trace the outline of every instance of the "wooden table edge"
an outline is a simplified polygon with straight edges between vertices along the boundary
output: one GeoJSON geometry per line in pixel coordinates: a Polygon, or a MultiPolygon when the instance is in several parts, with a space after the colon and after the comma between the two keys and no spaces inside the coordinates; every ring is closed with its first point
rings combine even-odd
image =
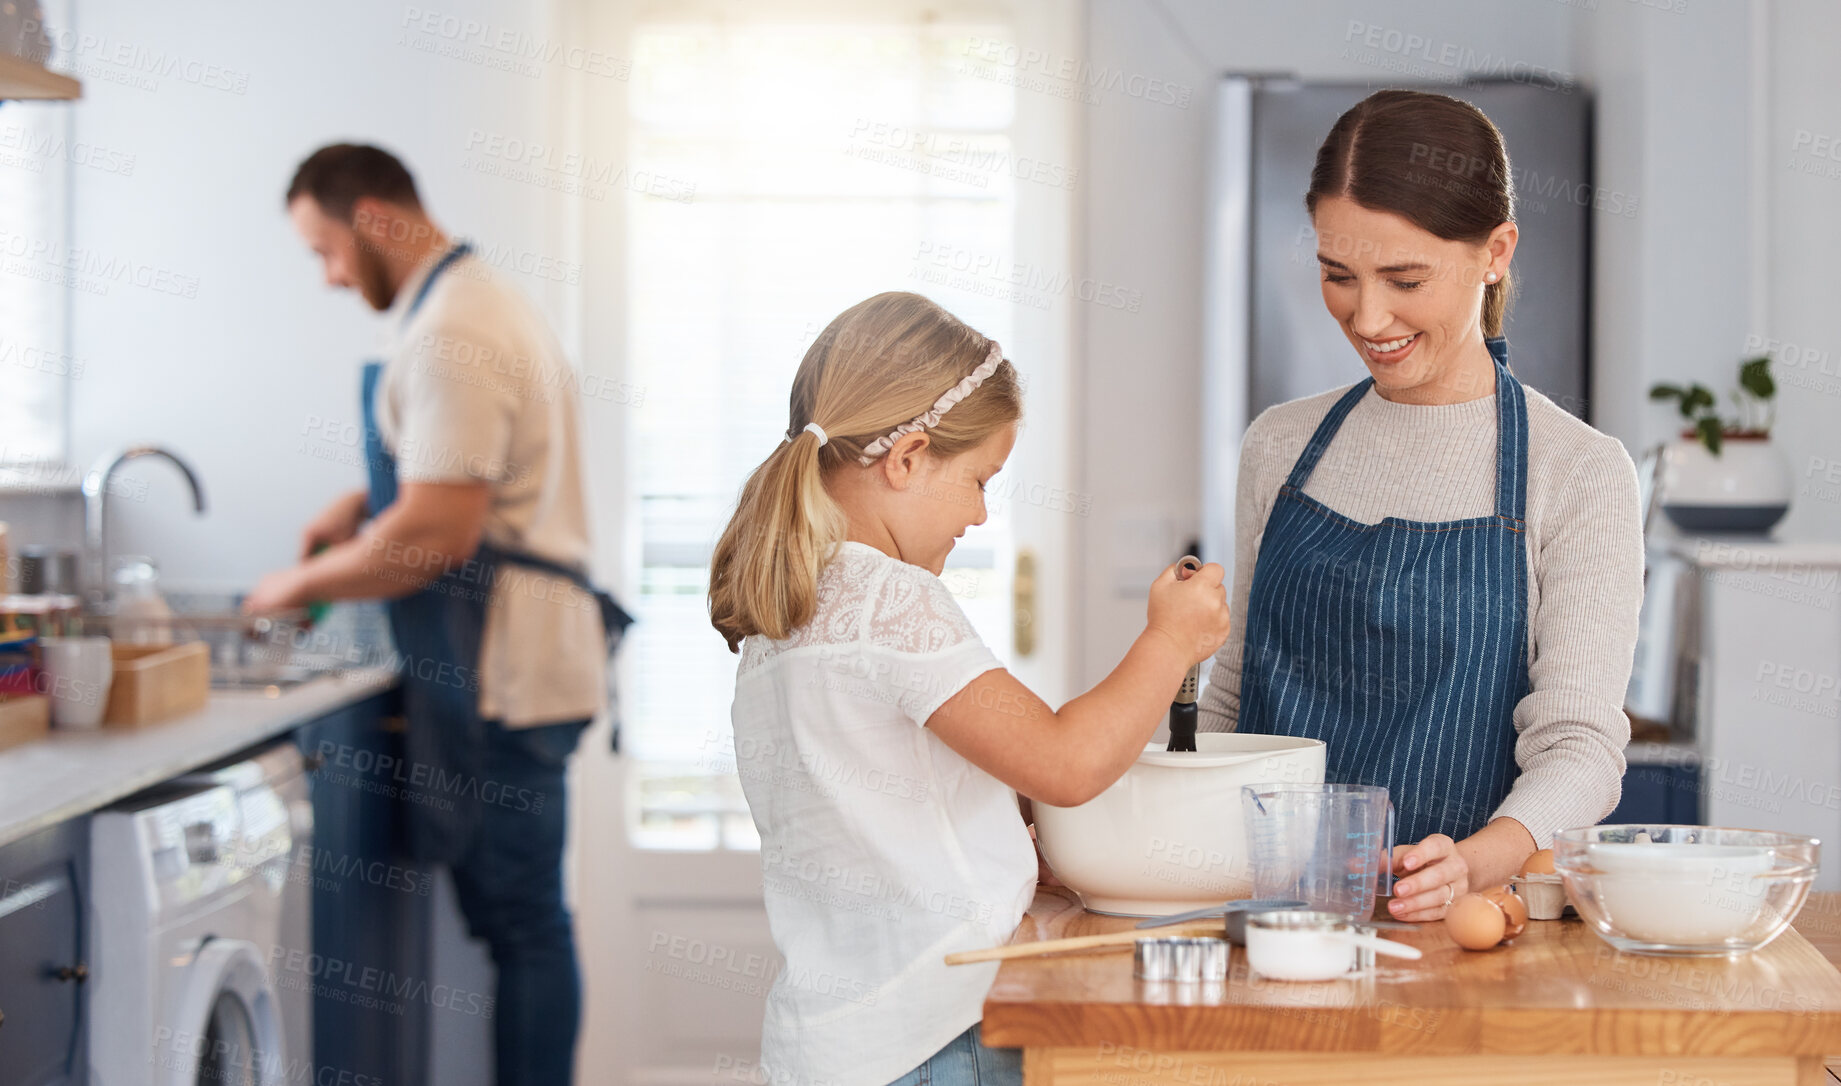
{"type": "MultiPolygon", "coordinates": [[[[1552,1018],[1574,1010],[1563,1006],[1500,1007],[1412,1004],[1411,1008],[1450,1016],[1455,1020],[1487,1018],[1494,1044],[1479,1048],[1466,1030],[1452,1030],[1444,1046],[1422,1035],[1423,1029],[1358,1028],[1340,1030],[1343,1039],[1316,1047],[1314,1051],[1341,1056],[1443,1058],[1517,1056],[1665,1059],[1786,1058],[1823,1062],[1841,1048],[1841,1005],[1804,1010],[1766,1008],[1725,1010],[1709,1007],[1660,1006],[1604,1007],[1578,1010],[1583,1022],[1589,1015],[1595,1027],[1578,1032],[1585,1046],[1554,1048],[1551,1035],[1552,1018]],[[1685,1014],[1711,1014],[1723,1022],[1742,1019],[1748,1035],[1762,1038],[1734,1052],[1728,1036],[1719,1050],[1699,1051],[1692,1046],[1669,1048],[1641,1030],[1634,1046],[1630,1036],[1617,1037],[1618,1050],[1597,1047],[1596,1036],[1630,1032],[1607,1027],[1685,1014]],[[1515,1034],[1538,1023],[1546,1027],[1525,1046],[1514,1045],[1515,1034]]],[[[1371,1020],[1374,1004],[1364,1003],[1343,1008],[1293,1005],[1225,1004],[1206,1006],[1084,1000],[1008,1000],[998,997],[1007,970],[1028,967],[1028,959],[1003,963],[983,1006],[982,1036],[988,1045],[1022,1049],[1092,1047],[1093,1019],[1118,1014],[1121,1008],[1154,1021],[1207,1024],[1209,1018],[1233,1019],[1242,1031],[1264,1019],[1294,1018],[1302,1011],[1335,1018],[1339,1011],[1353,1025],[1371,1020]]],[[[1824,937],[1820,947],[1793,925],[1775,941],[1799,944],[1827,964],[1833,978],[1841,981],[1830,946],[1841,942],[1824,937]]],[[[1195,1050],[1250,1055],[1295,1050],[1228,1042],[1195,1050]]],[[[1062,900],[1062,908],[1080,909],[1076,900],[1064,890],[1038,887],[1038,904],[1045,893],[1062,900]]],[[[1027,918],[1012,941],[1030,941],[1027,918]]],[[[1123,959],[1120,966],[1129,970],[1129,957],[1122,951],[1107,956],[1123,959]]],[[[1197,1032],[1191,1025],[1171,1031],[1180,1036],[1197,1032]]],[[[1631,956],[1661,962],[1673,959],[1631,956]]],[[[1841,903],[1841,894],[1825,895],[1841,903]]]]}

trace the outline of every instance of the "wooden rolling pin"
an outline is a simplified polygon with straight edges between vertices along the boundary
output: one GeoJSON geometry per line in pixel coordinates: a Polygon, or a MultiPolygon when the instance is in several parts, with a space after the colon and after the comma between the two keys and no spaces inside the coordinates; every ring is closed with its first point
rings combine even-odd
{"type": "Polygon", "coordinates": [[[1037,942],[1017,943],[972,951],[956,952],[945,956],[945,964],[953,965],[1030,957],[1067,951],[1130,946],[1141,938],[1177,937],[1225,937],[1224,924],[1218,917],[1211,923],[1192,923],[1145,929],[1134,928],[1112,933],[1064,938],[1037,942]]]}

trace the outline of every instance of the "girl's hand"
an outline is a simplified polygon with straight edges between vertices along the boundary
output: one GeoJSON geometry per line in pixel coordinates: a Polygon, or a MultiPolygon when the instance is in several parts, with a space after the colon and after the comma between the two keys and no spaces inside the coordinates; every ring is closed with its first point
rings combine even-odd
{"type": "Polygon", "coordinates": [[[1064,885],[1053,873],[1040,849],[1035,825],[1031,824],[1028,829],[1032,841],[1035,845],[1035,850],[1038,870],[1037,875],[1037,881],[1039,885],[1048,886],[1060,886],[1064,885]]]}
{"type": "Polygon", "coordinates": [[[1410,922],[1426,922],[1441,919],[1456,896],[1471,891],[1469,865],[1450,836],[1434,833],[1417,844],[1396,846],[1392,856],[1395,878],[1394,895],[1389,907],[1393,919],[1410,922]]]}
{"type": "Polygon", "coordinates": [[[1149,593],[1147,627],[1166,635],[1184,655],[1184,665],[1189,666],[1210,658],[1227,639],[1230,632],[1230,615],[1222,566],[1208,562],[1184,580],[1178,580],[1176,565],[1169,566],[1154,582],[1149,593]]]}

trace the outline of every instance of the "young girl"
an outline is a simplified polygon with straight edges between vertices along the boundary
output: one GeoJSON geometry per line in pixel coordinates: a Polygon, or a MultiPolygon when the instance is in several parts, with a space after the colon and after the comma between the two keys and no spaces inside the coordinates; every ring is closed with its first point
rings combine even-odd
{"type": "Polygon", "coordinates": [[[1021,1083],[1017,1053],[983,1047],[976,1026],[997,965],[946,967],[944,954],[1006,942],[1033,897],[1037,862],[1015,793],[1060,806],[1083,804],[1123,774],[1148,742],[1189,667],[1213,654],[1229,633],[1222,568],[1211,563],[1184,582],[1167,569],[1150,588],[1147,625],[1119,666],[1094,689],[1055,711],[1020,684],[985,646],[938,575],[957,537],[986,518],[982,491],[1014,446],[1022,407],[1017,373],[995,344],[918,294],[884,293],[850,308],[831,323],[807,352],[793,382],[787,438],[749,478],[712,559],[711,621],[741,658],[732,713],[738,767],[762,844],[766,907],[775,944],[786,961],[768,996],[761,1064],[773,1086],[881,1086],[886,1083],[1021,1083]]]}

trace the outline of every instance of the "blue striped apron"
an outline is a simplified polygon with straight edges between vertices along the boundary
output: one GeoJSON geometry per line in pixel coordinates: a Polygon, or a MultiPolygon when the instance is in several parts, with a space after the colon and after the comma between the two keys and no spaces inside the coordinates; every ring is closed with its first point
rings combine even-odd
{"type": "MultiPolygon", "coordinates": [[[[606,593],[593,587],[583,571],[525,552],[480,542],[472,556],[416,592],[386,603],[398,658],[405,720],[405,754],[416,778],[432,781],[426,793],[405,804],[409,851],[416,859],[451,863],[466,853],[480,825],[480,802],[467,796],[492,778],[487,753],[487,724],[478,711],[480,653],[492,589],[502,565],[511,564],[571,582],[595,596],[612,653],[630,617],[606,593]]],[[[384,363],[372,360],[363,366],[361,388],[369,511],[375,515],[394,502],[398,494],[397,461],[384,444],[377,420],[377,401],[384,363]]],[[[444,254],[411,300],[401,322],[406,327],[442,274],[471,251],[463,242],[444,254]]]]}
{"type": "Polygon", "coordinates": [[[1389,517],[1376,524],[1358,523],[1303,493],[1306,483],[1348,414],[1373,384],[1372,377],[1353,387],[1324,417],[1280,490],[1264,531],[1247,605],[1238,730],[1315,738],[1327,743],[1326,780],[1387,786],[1397,810],[1400,843],[1416,842],[1436,832],[1462,840],[1485,825],[1516,779],[1514,708],[1528,690],[1525,525],[1527,418],[1523,389],[1508,370],[1505,340],[1486,340],[1495,363],[1498,437],[1494,514],[1437,524],[1389,517]]]}

